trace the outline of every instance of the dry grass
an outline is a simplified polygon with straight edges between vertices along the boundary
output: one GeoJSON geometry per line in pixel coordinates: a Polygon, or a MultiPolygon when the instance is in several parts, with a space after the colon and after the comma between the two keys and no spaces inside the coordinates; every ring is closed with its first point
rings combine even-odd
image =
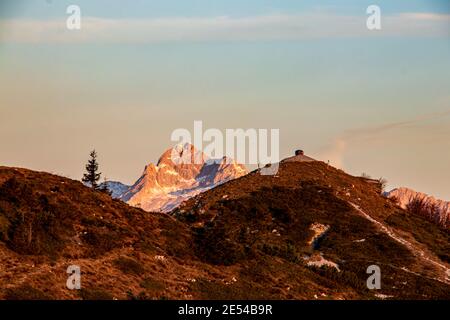
{"type": "Polygon", "coordinates": [[[0,167],[0,282],[7,285],[0,287],[0,298],[9,299],[312,299],[317,295],[324,299],[369,299],[375,296],[365,288],[367,265],[379,263],[383,273],[383,292],[399,299],[449,299],[449,286],[411,272],[433,274],[436,270],[431,269],[404,247],[383,233],[356,211],[348,202],[356,203],[373,217],[391,226],[432,254],[448,262],[449,235],[420,217],[407,214],[390,201],[380,196],[380,185],[372,180],[351,176],[319,162],[309,163],[283,163],[277,177],[263,176],[253,173],[215,188],[192,199],[170,215],[144,212],[85,187],[79,182],[49,174],[26,170],[0,167]],[[304,257],[322,252],[325,258],[338,264],[342,272],[338,273],[333,269],[307,267],[304,257]],[[82,273],[82,291],[69,290],[65,287],[67,266],[80,265],[82,273]],[[313,234],[309,227],[314,223],[330,225],[327,233],[312,249],[309,242],[313,234]]]}

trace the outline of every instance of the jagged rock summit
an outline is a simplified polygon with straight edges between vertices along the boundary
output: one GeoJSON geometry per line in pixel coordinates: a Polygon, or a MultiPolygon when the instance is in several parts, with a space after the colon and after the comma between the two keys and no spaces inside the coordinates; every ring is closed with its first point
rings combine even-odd
{"type": "Polygon", "coordinates": [[[385,193],[385,196],[389,198],[395,198],[399,205],[405,210],[412,201],[417,200],[423,201],[426,206],[434,208],[434,214],[436,215],[433,220],[437,221],[441,225],[446,227],[450,227],[450,201],[446,201],[438,199],[430,195],[410,189],[410,188],[403,187],[397,188],[385,193]]]}
{"type": "Polygon", "coordinates": [[[247,170],[244,165],[238,164],[232,159],[225,157],[221,159],[210,159],[202,152],[198,150],[191,144],[178,145],[165,151],[159,159],[157,165],[151,164],[146,166],[140,178],[125,192],[118,198],[133,206],[139,207],[147,211],[154,211],[167,212],[178,206],[181,202],[209,189],[225,182],[247,174],[247,170]]]}

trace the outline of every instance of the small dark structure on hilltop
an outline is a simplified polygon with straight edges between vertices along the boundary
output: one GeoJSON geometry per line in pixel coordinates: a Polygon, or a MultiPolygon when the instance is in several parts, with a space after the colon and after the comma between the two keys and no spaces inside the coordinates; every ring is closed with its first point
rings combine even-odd
{"type": "Polygon", "coordinates": [[[300,149],[296,149],[298,150],[295,150],[295,155],[294,155],[283,160],[281,161],[284,162],[309,162],[316,161],[316,160],[310,157],[305,155],[304,151],[300,149]]]}

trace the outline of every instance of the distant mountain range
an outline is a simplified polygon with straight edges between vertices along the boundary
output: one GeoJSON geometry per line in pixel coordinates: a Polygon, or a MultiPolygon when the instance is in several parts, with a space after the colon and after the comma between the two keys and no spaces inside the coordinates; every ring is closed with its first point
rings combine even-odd
{"type": "Polygon", "coordinates": [[[119,199],[133,206],[141,208],[147,211],[167,212],[173,209],[185,200],[225,182],[242,176],[248,173],[244,165],[238,164],[232,159],[225,157],[221,159],[209,159],[203,152],[199,151],[192,145],[187,144],[185,145],[179,145],[164,152],[159,159],[157,165],[151,164],[146,166],[141,176],[132,186],[128,186],[119,182],[112,181],[106,182],[109,189],[112,193],[113,198],[119,199]],[[190,153],[192,163],[174,163],[173,159],[181,159],[186,151],[190,153]]]}
{"type": "Polygon", "coordinates": [[[121,197],[130,187],[130,186],[117,181],[109,181],[102,183],[99,188],[103,188],[106,183],[107,188],[111,193],[112,198],[116,199],[121,197]]]}
{"type": "MultiPolygon", "coordinates": [[[[151,163],[146,166],[142,174],[136,182],[130,186],[117,181],[111,181],[105,182],[113,198],[122,200],[130,205],[141,208],[146,211],[161,212],[169,212],[185,201],[199,194],[226,182],[246,175],[248,172],[244,165],[239,164],[227,157],[220,159],[210,159],[203,153],[190,144],[176,146],[168,149],[161,155],[156,165],[151,163]],[[190,152],[192,162],[197,159],[196,163],[175,164],[172,158],[182,157],[184,152],[190,152]]],[[[384,197],[395,199],[404,210],[413,199],[422,199],[426,205],[436,207],[438,216],[432,219],[446,228],[450,223],[450,202],[434,198],[435,197],[404,187],[400,187],[384,193],[384,197]]],[[[316,160],[302,154],[285,159],[282,162],[307,162],[316,160]]]]}
{"type": "Polygon", "coordinates": [[[446,201],[438,199],[434,197],[424,193],[415,191],[411,189],[404,187],[400,187],[402,188],[397,188],[385,193],[385,196],[389,198],[394,198],[400,206],[404,209],[414,200],[418,199],[423,201],[426,206],[436,208],[434,213],[438,216],[432,218],[436,221],[443,226],[448,226],[450,223],[450,201],[446,201]]]}

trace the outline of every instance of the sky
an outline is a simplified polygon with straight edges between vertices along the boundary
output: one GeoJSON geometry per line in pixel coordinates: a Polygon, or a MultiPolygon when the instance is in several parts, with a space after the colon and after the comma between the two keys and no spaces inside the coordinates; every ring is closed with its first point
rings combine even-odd
{"type": "Polygon", "coordinates": [[[178,128],[193,129],[193,120],[202,120],[204,128],[251,128],[280,129],[280,157],[287,157],[299,148],[319,160],[328,161],[354,175],[366,173],[375,178],[386,177],[390,188],[406,186],[450,201],[450,1],[389,0],[369,1],[359,0],[333,1],[269,0],[140,0],[130,1],[106,0],[3,0],[0,4],[0,165],[24,167],[80,179],[90,150],[94,148],[98,151],[101,170],[108,179],[131,184],[140,176],[145,165],[156,161],[163,151],[172,146],[171,133],[178,128]],[[81,10],[81,30],[66,30],[67,6],[77,4],[81,10]],[[367,7],[374,4],[381,8],[381,30],[367,30],[367,7]]]}

